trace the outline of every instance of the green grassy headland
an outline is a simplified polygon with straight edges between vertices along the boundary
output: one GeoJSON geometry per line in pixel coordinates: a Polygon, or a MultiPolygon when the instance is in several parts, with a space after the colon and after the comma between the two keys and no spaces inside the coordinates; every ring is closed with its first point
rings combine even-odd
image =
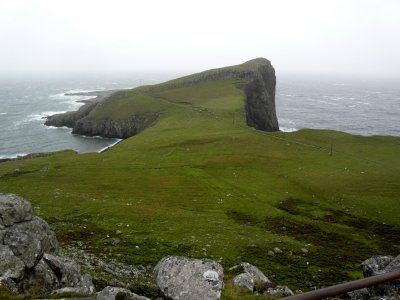
{"type": "MultiPolygon", "coordinates": [[[[50,223],[62,245],[73,245],[78,241],[86,251],[101,257],[106,255],[126,264],[153,266],[165,255],[182,255],[199,258],[209,258],[219,261],[225,267],[227,282],[224,298],[252,297],[234,289],[228,281],[235,275],[228,268],[243,261],[256,265],[273,281],[303,291],[361,277],[360,262],[376,254],[396,255],[400,253],[399,237],[400,233],[400,138],[385,136],[356,136],[340,132],[323,130],[302,130],[291,133],[258,131],[245,125],[243,82],[233,79],[204,82],[187,87],[162,89],[158,86],[148,86],[118,93],[90,114],[94,118],[123,118],[135,112],[156,112],[161,114],[152,126],[103,153],[76,154],[72,151],[61,151],[47,157],[0,163],[0,192],[17,194],[31,201],[36,213],[50,223]],[[284,254],[272,256],[266,254],[275,247],[282,249],[284,254]],[[307,248],[309,252],[303,255],[300,248],[307,248]]],[[[151,267],[147,278],[137,280],[151,282],[151,267]]]]}

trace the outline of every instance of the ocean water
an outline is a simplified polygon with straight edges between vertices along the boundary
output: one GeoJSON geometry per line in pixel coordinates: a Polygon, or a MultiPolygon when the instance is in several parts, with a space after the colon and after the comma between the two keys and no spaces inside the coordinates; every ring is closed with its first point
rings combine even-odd
{"type": "Polygon", "coordinates": [[[331,129],[359,135],[383,135],[400,136],[400,80],[389,80],[346,78],[299,76],[283,76],[277,80],[276,107],[280,128],[284,131],[292,131],[304,128],[325,129],[331,129]]]}
{"type": "Polygon", "coordinates": [[[36,78],[14,79],[0,79],[0,158],[9,158],[36,152],[48,152],[66,149],[72,149],[80,153],[100,151],[116,142],[117,140],[98,137],[87,137],[71,134],[71,129],[44,126],[45,116],[78,109],[83,103],[77,101],[86,100],[90,98],[86,96],[66,96],[65,93],[128,88],[132,88],[140,85],[157,83],[172,77],[167,75],[141,75],[136,74],[131,76],[83,78],[36,78]]]}
{"type": "MultiPolygon", "coordinates": [[[[72,149],[81,153],[99,151],[115,143],[117,139],[107,139],[99,137],[87,137],[71,134],[71,129],[48,127],[44,125],[44,117],[53,114],[77,109],[83,104],[76,101],[88,99],[84,96],[65,96],[65,93],[85,91],[130,88],[146,84],[152,84],[173,78],[177,75],[136,75],[127,76],[89,78],[29,79],[0,79],[0,158],[11,157],[36,152],[46,152],[67,149],[72,149]]],[[[366,80],[302,76],[281,76],[277,80],[276,105],[280,128],[285,131],[292,131],[304,128],[332,129],[362,135],[389,135],[400,136],[400,82],[392,81],[366,80]]]]}

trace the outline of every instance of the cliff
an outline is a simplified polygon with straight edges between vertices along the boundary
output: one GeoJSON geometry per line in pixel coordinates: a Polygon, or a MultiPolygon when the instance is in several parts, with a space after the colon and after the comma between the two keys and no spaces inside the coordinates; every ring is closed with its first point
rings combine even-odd
{"type": "Polygon", "coordinates": [[[153,107],[148,110],[142,108],[148,105],[141,100],[137,101],[138,94],[142,97],[165,91],[192,87],[205,82],[220,80],[241,80],[245,83],[241,86],[245,95],[245,102],[244,109],[247,125],[263,131],[278,131],[279,127],[275,109],[275,88],[276,82],[275,71],[268,59],[258,58],[239,65],[210,70],[169,81],[161,84],[150,86],[144,86],[128,91],[119,91],[105,95],[87,103],[75,112],[69,112],[48,117],[45,125],[60,127],[64,126],[73,128],[73,133],[94,136],[125,138],[135,135],[155,122],[162,112],[162,108],[153,107]]]}

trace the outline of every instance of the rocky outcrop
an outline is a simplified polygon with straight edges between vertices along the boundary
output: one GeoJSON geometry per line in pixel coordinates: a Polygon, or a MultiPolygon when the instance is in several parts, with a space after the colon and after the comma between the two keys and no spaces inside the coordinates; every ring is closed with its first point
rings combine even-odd
{"type": "Polygon", "coordinates": [[[157,265],[154,270],[154,274],[157,286],[164,296],[175,300],[206,299],[220,299],[221,293],[224,287],[223,278],[224,276],[223,269],[219,263],[208,259],[190,259],[185,257],[169,256],[162,259],[157,265]]]}
{"type": "Polygon", "coordinates": [[[252,78],[244,89],[246,96],[245,106],[246,116],[246,121],[248,125],[257,129],[265,131],[278,131],[279,129],[278,120],[276,115],[275,100],[275,90],[276,82],[275,71],[269,61],[258,65],[256,69],[257,70],[252,78]]]}
{"type": "Polygon", "coordinates": [[[149,126],[158,118],[158,114],[141,114],[137,115],[133,115],[127,119],[119,120],[105,119],[99,120],[88,118],[84,118],[77,120],[74,124],[72,133],[79,134],[90,136],[99,136],[113,138],[119,138],[123,139],[135,135],[149,126]]]}
{"type": "Polygon", "coordinates": [[[74,128],[76,122],[86,117],[90,112],[96,108],[99,102],[95,101],[84,104],[77,111],[73,111],[59,114],[51,115],[53,116],[48,116],[45,125],[49,126],[60,127],[65,127],[74,128]]]}
{"type": "Polygon", "coordinates": [[[27,201],[15,195],[9,194],[0,194],[0,285],[5,287],[14,292],[27,293],[44,293],[72,291],[83,294],[92,294],[95,290],[90,276],[85,275],[81,275],[79,267],[72,261],[62,257],[58,256],[59,247],[58,242],[54,233],[46,222],[39,217],[33,216],[31,205],[27,201]]]}
{"type": "MultiPolygon", "coordinates": [[[[151,86],[146,86],[139,88],[142,92],[157,92],[172,89],[188,87],[210,80],[239,79],[244,80],[245,84],[243,88],[245,93],[245,107],[246,121],[248,125],[257,129],[265,131],[278,131],[279,127],[275,107],[275,88],[276,82],[275,71],[270,62],[263,58],[258,58],[240,65],[211,70],[188,76],[167,82],[159,85],[151,86]]],[[[82,106],[78,111],[55,115],[47,117],[45,125],[59,127],[65,126],[73,129],[72,133],[90,136],[98,136],[123,139],[134,135],[145,129],[156,121],[160,113],[137,113],[133,112],[128,118],[122,119],[113,119],[112,117],[94,118],[90,114],[100,108],[104,100],[112,101],[111,97],[116,98],[125,96],[124,92],[115,92],[113,95],[109,90],[105,96],[91,101],[82,106]]]]}

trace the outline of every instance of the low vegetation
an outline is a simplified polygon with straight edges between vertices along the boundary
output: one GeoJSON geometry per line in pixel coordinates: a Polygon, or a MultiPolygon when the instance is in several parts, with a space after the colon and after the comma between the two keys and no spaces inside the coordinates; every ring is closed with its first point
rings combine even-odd
{"type": "MultiPolygon", "coordinates": [[[[47,157],[0,163],[0,193],[17,193],[32,202],[36,214],[44,218],[54,229],[62,245],[75,246],[101,258],[112,258],[122,263],[142,266],[146,271],[144,277],[130,280],[132,285],[152,291],[152,268],[165,255],[182,255],[199,258],[207,257],[218,261],[224,266],[229,280],[234,274],[228,269],[244,260],[258,267],[273,281],[303,291],[361,277],[360,262],[376,254],[399,255],[400,213],[400,138],[376,136],[364,137],[326,130],[302,130],[291,133],[257,131],[245,125],[242,82],[233,80],[207,81],[191,87],[164,90],[150,87],[128,91],[116,97],[113,102],[106,102],[94,112],[99,118],[108,115],[119,119],[136,110],[143,110],[160,113],[157,122],[136,136],[127,139],[104,153],[77,154],[72,151],[61,151],[47,157]],[[282,250],[282,254],[268,255],[276,246],[282,250]]],[[[227,299],[242,297],[257,297],[234,289],[227,279],[227,287],[223,296],[227,299]]]]}

